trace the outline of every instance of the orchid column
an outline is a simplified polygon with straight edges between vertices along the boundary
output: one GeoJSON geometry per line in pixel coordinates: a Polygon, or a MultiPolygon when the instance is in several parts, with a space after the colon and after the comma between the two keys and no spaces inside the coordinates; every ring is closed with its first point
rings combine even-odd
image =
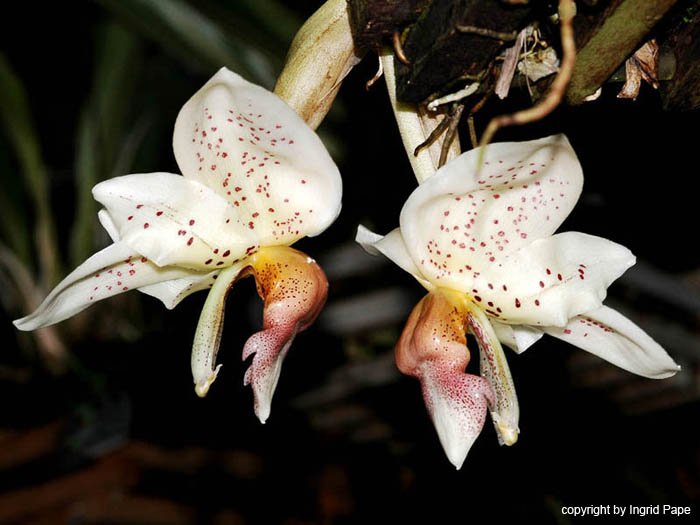
{"type": "Polygon", "coordinates": [[[255,277],[259,293],[265,302],[263,330],[247,340],[242,357],[256,354],[244,378],[254,389],[256,414],[263,423],[269,415],[271,398],[278,380],[281,364],[295,335],[313,322],[325,301],[328,283],[320,267],[309,257],[289,247],[300,238],[319,234],[333,222],[340,210],[342,192],[340,174],[319,138],[281,98],[223,68],[184,105],[176,121],[173,142],[175,156],[183,175],[160,173],[129,175],[105,181],[93,189],[94,198],[104,206],[98,216],[114,243],[96,254],[67,276],[32,314],[14,322],[21,330],[31,330],[62,321],[100,300],[133,289],[158,297],[169,310],[194,291],[211,288],[197,328],[192,357],[192,367],[197,394],[204,396],[220,368],[214,366],[222,326],[225,297],[235,280],[250,274],[255,277]]]}

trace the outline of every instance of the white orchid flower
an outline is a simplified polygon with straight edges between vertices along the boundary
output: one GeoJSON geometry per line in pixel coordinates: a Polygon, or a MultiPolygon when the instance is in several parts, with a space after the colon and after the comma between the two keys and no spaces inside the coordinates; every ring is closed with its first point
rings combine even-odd
{"type": "Polygon", "coordinates": [[[249,338],[243,350],[243,359],[256,354],[244,378],[254,389],[255,411],[262,423],[267,419],[281,364],[296,333],[313,323],[327,297],[327,278],[314,260],[288,246],[303,237],[321,234],[339,214],[342,192],[340,174],[319,138],[281,98],[223,68],[182,107],[175,125],[173,143],[175,157],[183,175],[156,173],[129,175],[102,182],[93,189],[94,198],[104,206],[98,216],[114,243],[86,260],[53,290],[35,312],[14,322],[20,330],[32,330],[62,321],[102,299],[134,289],[159,298],[169,310],[193,292],[211,288],[197,327],[192,357],[192,367],[196,392],[203,397],[220,369],[214,366],[222,327],[225,297],[234,281],[251,273],[256,279],[258,292],[265,302],[263,330],[249,338]]]}
{"type": "Polygon", "coordinates": [[[577,232],[554,233],[573,208],[581,192],[583,179],[581,166],[567,139],[561,135],[523,143],[498,143],[487,146],[480,166],[480,150],[472,150],[454,159],[421,184],[406,201],[400,216],[400,227],[383,237],[360,227],[357,239],[370,253],[382,253],[414,276],[429,292],[411,314],[395,351],[399,370],[420,380],[425,401],[448,459],[459,469],[481,429],[489,408],[501,442],[509,445],[517,441],[519,412],[515,390],[500,343],[521,352],[546,333],[573,344],[631,372],[650,378],[666,378],[680,369],[663,349],[630,320],[602,304],[608,286],[636,261],[630,250],[608,240],[577,232]],[[480,377],[464,373],[469,359],[465,331],[473,333],[480,347],[480,377]]]}

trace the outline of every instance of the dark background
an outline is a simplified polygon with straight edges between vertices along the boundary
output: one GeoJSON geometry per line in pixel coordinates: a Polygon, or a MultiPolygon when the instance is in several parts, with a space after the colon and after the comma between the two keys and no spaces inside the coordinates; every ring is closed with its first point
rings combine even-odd
{"type": "MultiPolygon", "coordinates": [[[[259,327],[261,308],[251,279],[238,284],[230,295],[219,360],[224,366],[206,399],[194,395],[189,366],[190,344],[205,294],[195,294],[169,312],[154,298],[130,293],[103,302],[87,311],[82,322],[58,329],[70,352],[60,373],[47,364],[31,335],[17,333],[10,321],[26,313],[5,276],[2,282],[0,377],[0,522],[75,523],[276,523],[483,522],[527,518],[537,523],[570,523],[562,505],[691,505],[695,520],[700,509],[700,441],[698,437],[698,289],[696,165],[698,112],[664,113],[657,93],[645,84],[637,101],[617,100],[618,84],[605,85],[601,99],[578,108],[561,108],[541,123],[500,131],[496,140],[525,140],[561,132],[567,134],[583,165],[586,181],[580,203],[561,228],[603,236],[631,248],[639,263],[610,288],[608,304],[620,309],[656,338],[684,368],[676,377],[661,382],[635,377],[559,341],[545,338],[521,356],[507,353],[521,404],[521,438],[514,447],[499,447],[490,421],[458,472],[444,456],[421,399],[418,383],[395,372],[391,354],[408,313],[424,292],[414,280],[391,263],[365,254],[352,241],[358,223],[384,234],[398,225],[400,207],[416,185],[401,145],[382,81],[366,92],[364,84],[376,72],[376,58],[368,55],[346,80],[334,109],[319,130],[344,175],[344,206],[340,218],[322,235],[295,245],[315,257],[330,276],[330,301],[315,326],[298,336],[284,365],[269,421],[263,427],[253,415],[251,390],[242,386],[241,348],[249,335],[259,327]]],[[[174,30],[146,8],[151,2],[76,2],[18,5],[2,16],[1,51],[23,85],[40,145],[58,241],[56,257],[67,273],[77,202],[76,166],[87,147],[103,170],[97,180],[115,175],[107,164],[126,139],[136,143],[125,172],[178,171],[171,149],[172,127],[181,105],[223,64],[271,88],[294,32],[318,2],[290,2],[281,15],[275,2],[208,2],[171,2],[200,14],[224,34],[226,63],[206,45],[209,37],[174,30]],[[116,41],[130,49],[119,76],[98,77],[116,41]],[[85,114],[101,128],[91,143],[83,140],[85,114]],[[115,27],[122,40],[108,39],[115,27]],[[260,54],[249,64],[251,49],[260,54]]],[[[17,209],[18,223],[3,224],[3,244],[12,246],[8,232],[21,227],[29,233],[34,222],[33,206],[7,126],[0,147],[0,175],[6,196],[17,209]]],[[[516,92],[505,102],[487,104],[476,124],[483,129],[490,116],[529,105],[527,93],[516,92]]],[[[90,234],[94,250],[107,244],[104,236],[90,234]]],[[[30,272],[37,272],[37,254],[25,261],[30,272]]]]}

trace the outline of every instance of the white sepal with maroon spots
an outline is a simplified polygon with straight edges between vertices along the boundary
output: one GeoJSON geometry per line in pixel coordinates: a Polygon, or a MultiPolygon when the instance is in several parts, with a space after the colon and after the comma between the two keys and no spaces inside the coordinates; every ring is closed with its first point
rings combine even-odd
{"type": "Polygon", "coordinates": [[[258,234],[242,224],[237,209],[207,187],[178,175],[166,173],[150,173],[117,177],[98,184],[93,189],[94,198],[104,206],[112,226],[119,233],[119,239],[160,266],[175,265],[199,271],[207,271],[228,266],[236,260],[244,257],[258,247],[258,234]]]}
{"type": "Polygon", "coordinates": [[[549,334],[572,344],[608,361],[617,366],[638,375],[650,378],[661,379],[672,376],[681,369],[660,345],[630,320],[611,308],[603,306],[593,311],[572,318],[566,327],[547,327],[543,330],[549,334]]]}
{"type": "Polygon", "coordinates": [[[282,99],[264,89],[248,82],[229,70],[223,68],[183,106],[176,121],[173,142],[176,159],[185,178],[206,185],[237,209],[242,223],[257,234],[261,245],[290,245],[301,237],[319,234],[331,224],[340,211],[342,188],[339,172],[317,135],[282,99]]]}
{"type": "Polygon", "coordinates": [[[192,273],[188,270],[175,267],[162,268],[154,264],[145,257],[135,253],[127,243],[117,242],[93,255],[60,282],[33,313],[23,318],[14,321],[15,326],[21,330],[32,330],[57,323],[78,313],[98,301],[124,292],[160,282],[183,278],[192,273]]]}
{"type": "MultiPolygon", "coordinates": [[[[183,277],[171,280],[164,281],[137,288],[141,292],[159,299],[167,309],[172,309],[183,299],[189,295],[198,291],[206,289],[213,285],[215,279],[220,270],[215,270],[208,272],[199,272],[193,271],[189,272],[183,277]]],[[[118,242],[121,238],[119,230],[112,220],[110,215],[104,208],[98,212],[98,219],[109,235],[113,242],[118,242]]]]}

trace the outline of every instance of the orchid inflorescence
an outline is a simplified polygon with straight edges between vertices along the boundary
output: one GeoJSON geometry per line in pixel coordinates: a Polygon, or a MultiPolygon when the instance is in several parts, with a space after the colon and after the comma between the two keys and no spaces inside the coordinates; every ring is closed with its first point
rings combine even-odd
{"type": "MultiPolygon", "coordinates": [[[[448,459],[459,469],[490,412],[500,442],[511,446],[519,437],[519,405],[502,344],[520,353],[546,334],[573,344],[633,373],[652,378],[671,377],[679,368],[663,349],[635,324],[603,304],[608,286],[636,261],[630,251],[612,241],[578,232],[556,232],[582,194],[583,170],[568,140],[562,134],[526,142],[496,143],[458,155],[459,146],[450,148],[449,162],[438,169],[433,153],[412,154],[427,134],[416,112],[395,102],[391,62],[385,64],[390,93],[405,145],[420,184],[404,204],[397,229],[382,237],[360,226],[356,240],[371,254],[383,254],[412,275],[428,292],[411,313],[395,350],[398,369],[420,380],[424,400],[448,459]],[[467,374],[467,334],[473,334],[479,349],[480,375],[467,374]],[[407,131],[406,118],[418,132],[407,131]]],[[[253,387],[255,412],[262,423],[267,419],[283,361],[296,334],[312,325],[326,300],[328,283],[316,261],[289,246],[303,237],[321,234],[340,213],[341,177],[324,145],[307,123],[315,125],[324,117],[341,79],[355,61],[349,37],[336,53],[343,65],[330,76],[314,71],[323,84],[324,102],[308,104],[295,79],[308,78],[311,50],[300,44],[304,60],[289,60],[295,69],[279,90],[298,102],[306,122],[282,99],[223,67],[182,107],[174,127],[173,150],[182,174],[154,173],[121,176],[96,185],[92,194],[103,207],[97,216],[113,242],[70,273],[31,314],[14,322],[20,330],[32,330],[60,322],[103,299],[134,289],[158,298],[169,310],[195,291],[210,290],[195,333],[191,363],[196,393],[204,397],[220,370],[216,363],[228,291],[237,280],[252,274],[264,303],[263,329],[250,337],[242,350],[243,360],[253,356],[243,381],[253,387]]],[[[333,9],[344,14],[344,2],[335,2],[333,9]]],[[[335,11],[328,12],[333,24],[339,19],[335,11]]]]}

